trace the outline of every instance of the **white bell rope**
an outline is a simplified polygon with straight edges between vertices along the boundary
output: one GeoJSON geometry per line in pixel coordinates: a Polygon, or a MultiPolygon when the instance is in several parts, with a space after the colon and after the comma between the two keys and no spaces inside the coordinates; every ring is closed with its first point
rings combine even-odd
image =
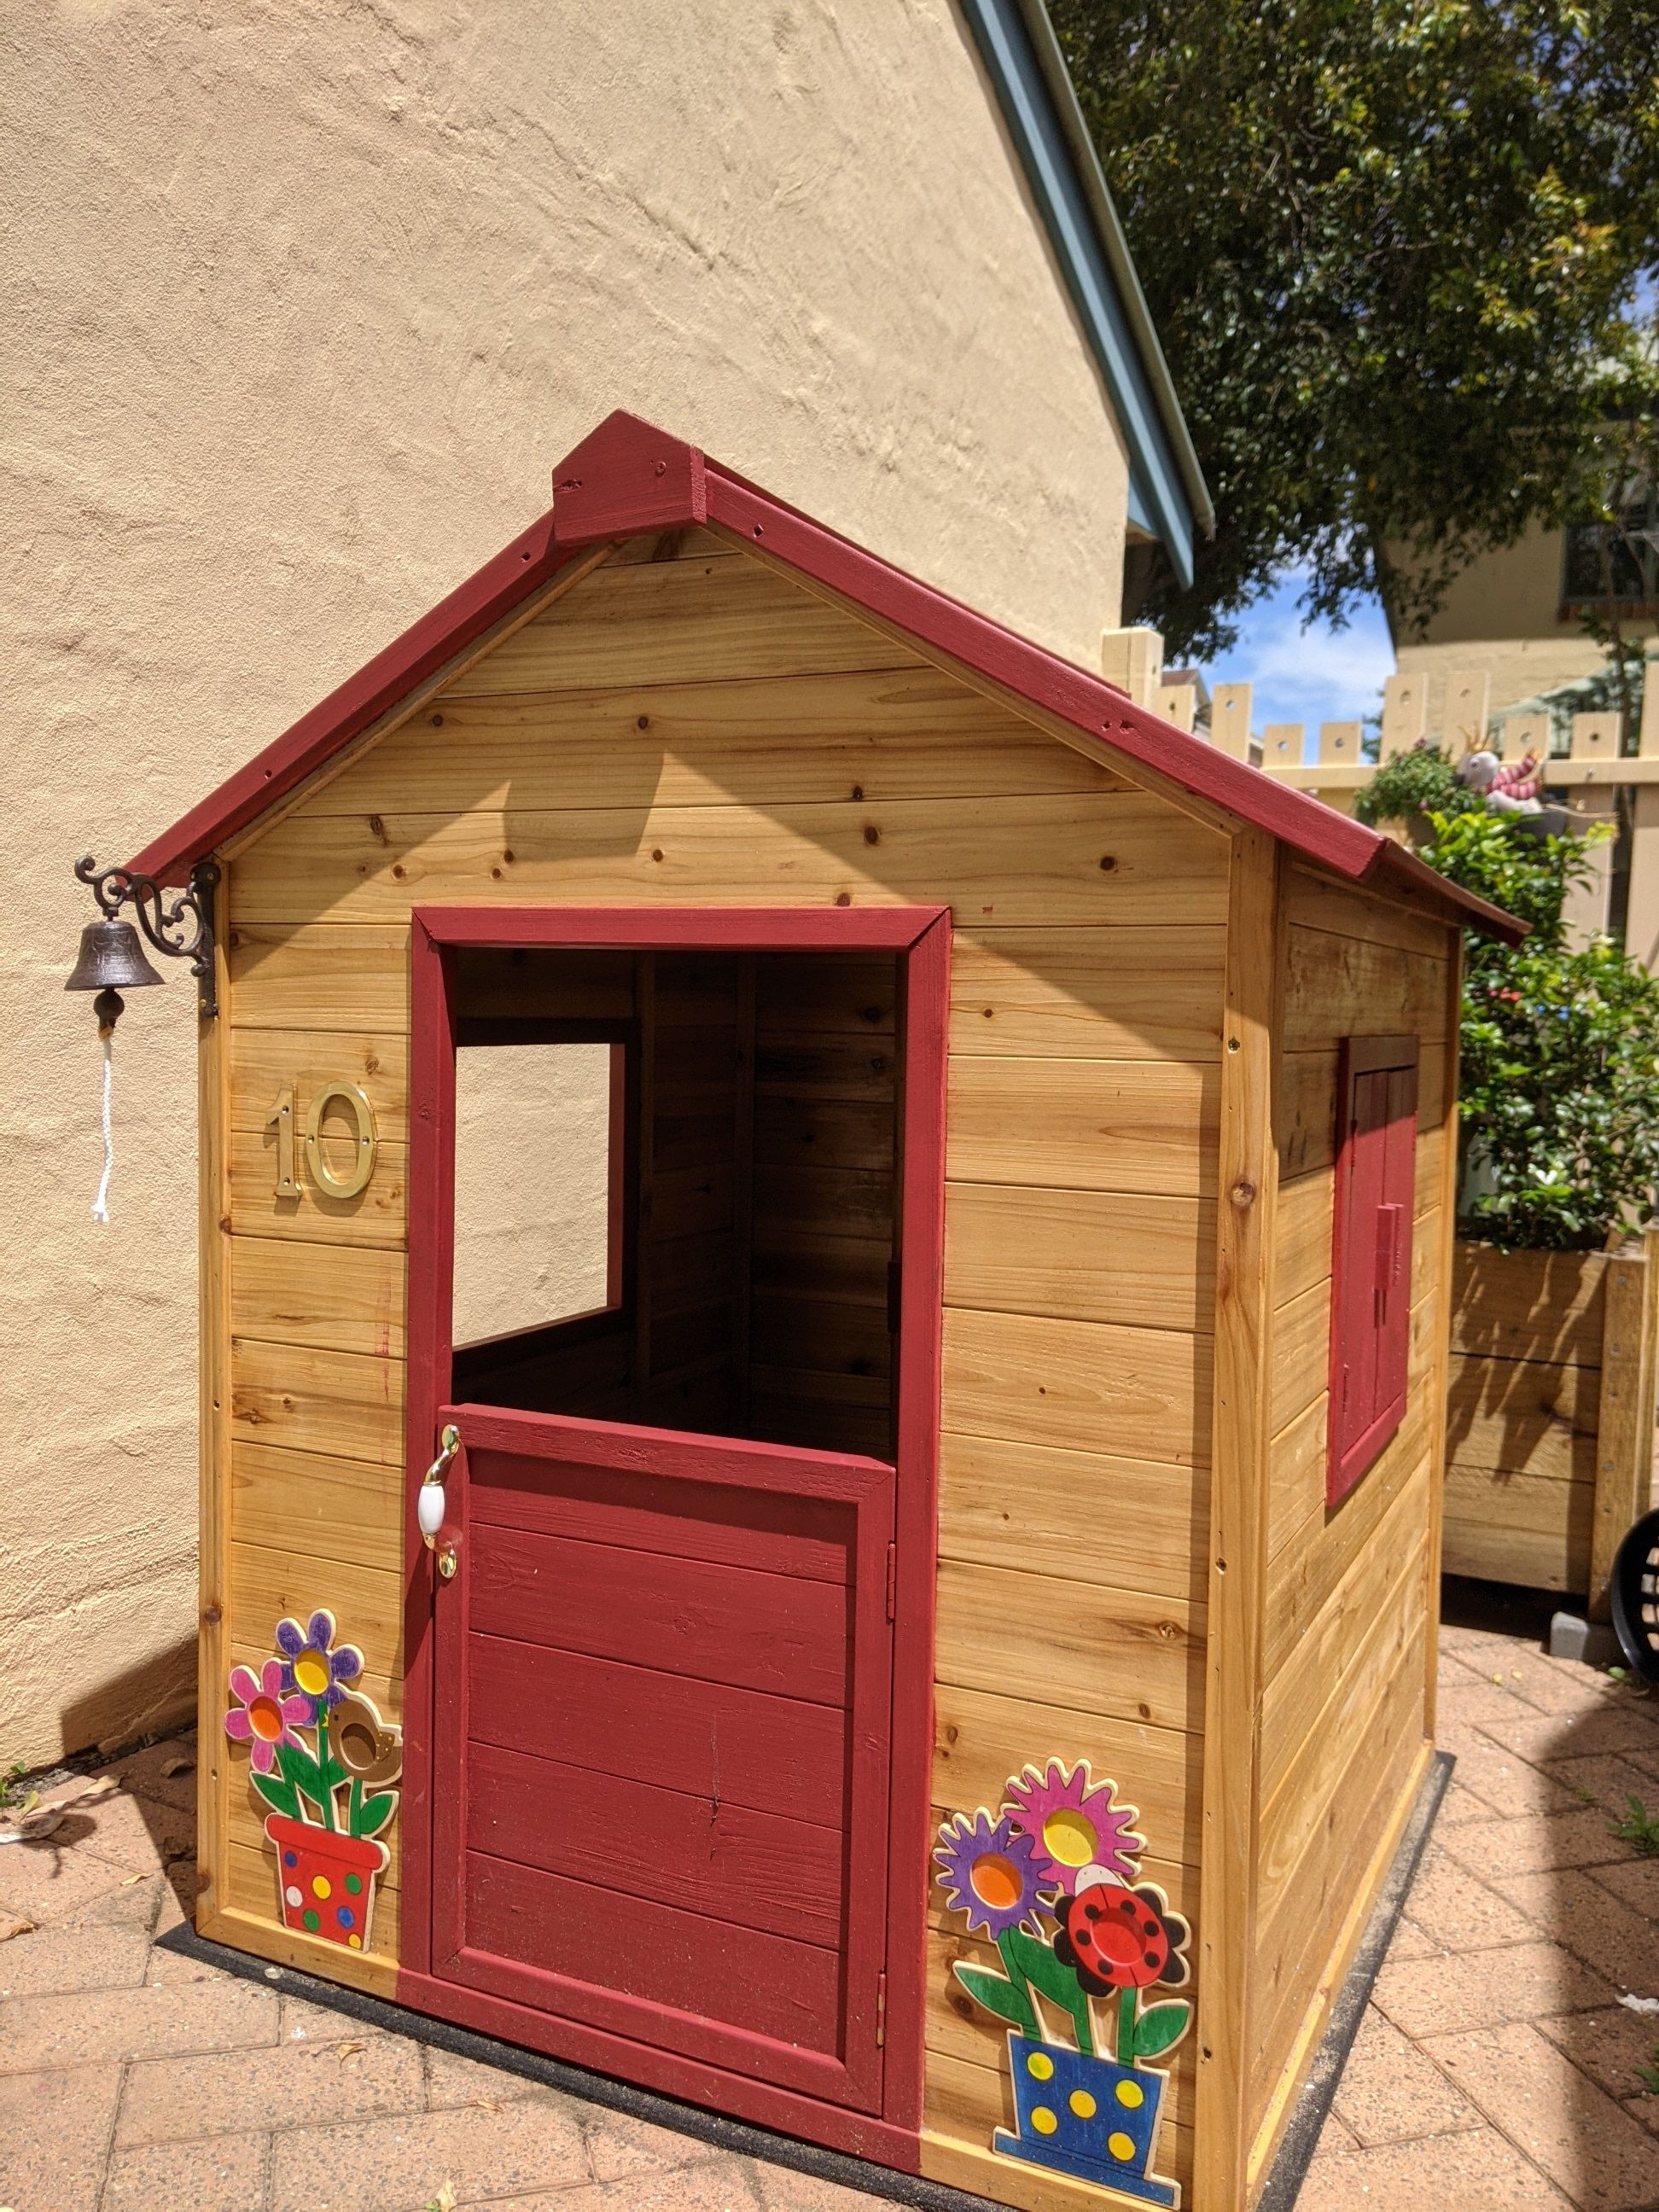
{"type": "Polygon", "coordinates": [[[90,1210],[94,1223],[106,1226],[109,1221],[107,1201],[113,1163],[112,1105],[113,1025],[101,1031],[103,1061],[101,1095],[102,1170],[97,1193],[90,1210]]]}

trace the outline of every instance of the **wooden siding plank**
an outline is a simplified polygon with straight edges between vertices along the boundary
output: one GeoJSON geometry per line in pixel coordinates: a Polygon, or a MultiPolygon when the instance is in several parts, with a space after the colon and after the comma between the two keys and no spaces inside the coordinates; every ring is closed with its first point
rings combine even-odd
{"type": "Polygon", "coordinates": [[[1109,1455],[1145,1457],[1189,1465],[1208,1462],[1210,1436],[1210,1341],[1169,1332],[946,1309],[944,1341],[944,1425],[953,1431],[1016,1442],[1070,1448],[1083,1435],[1109,1455]]]}
{"type": "Polygon", "coordinates": [[[1102,1714],[1089,1716],[1045,1703],[941,1683],[936,1690],[933,1802],[950,1811],[1000,1805],[1009,1778],[1018,1774],[1027,1763],[1055,1756],[1090,1761],[1094,1774],[1115,1781],[1119,1800],[1138,1809],[1140,1829],[1163,1854],[1195,1869],[1200,1863],[1202,1742],[1197,1735],[1102,1714]]]}
{"type": "Polygon", "coordinates": [[[1346,1035],[1364,1033],[1374,1010],[1378,1032],[1416,1031],[1437,1043],[1440,1042],[1448,974],[1445,961],[1423,958],[1388,944],[1294,926],[1289,928],[1282,1048],[1286,1053],[1322,1050],[1346,1035]]]}
{"type": "Polygon", "coordinates": [[[252,1651],[255,1666],[276,1649],[271,1640],[276,1622],[286,1616],[305,1620],[319,1607],[335,1613],[341,1638],[362,1649],[364,1662],[362,1684],[390,1721],[401,1711],[403,1664],[402,1577],[395,1568],[359,1565],[233,1540],[229,1555],[232,1640],[239,1660],[252,1651]]]}
{"type": "Polygon", "coordinates": [[[351,1033],[371,1032],[404,1041],[408,1029],[408,929],[399,927],[343,928],[324,924],[297,927],[262,927],[240,923],[230,937],[228,958],[233,994],[230,1011],[235,1027],[297,1030],[337,1029],[351,1033]]]}
{"type": "MultiPolygon", "coordinates": [[[[1425,1632],[1427,1565],[1422,1490],[1408,1485],[1380,1528],[1376,1540],[1355,1558],[1291,1654],[1264,1686],[1260,1741],[1259,1788],[1263,1806],[1272,1809],[1279,1790],[1292,1790],[1312,1744],[1335,1727],[1346,1728],[1357,1703],[1368,1695],[1363,1678],[1389,1673],[1408,1646],[1420,1647],[1425,1632]]],[[[1317,1820],[1322,1808],[1316,1803],[1304,1808],[1306,1819],[1317,1820]]]]}
{"type": "Polygon", "coordinates": [[[949,1305],[1206,1333],[1212,1323],[1215,1207],[1211,1200],[951,1181],[946,1189],[945,1299],[949,1305]]]}
{"type": "Polygon", "coordinates": [[[1208,1480],[1206,1469],[1010,1443],[947,1432],[941,1437],[939,1552],[942,1559],[999,1567],[1062,1562],[1066,1579],[1201,1603],[1207,1582],[1208,1480]]]}
{"type": "Polygon", "coordinates": [[[404,1350],[405,1264],[402,1255],[388,1249],[339,1246],[323,1255],[314,1243],[270,1237],[230,1237],[230,1315],[234,1334],[270,1341],[401,1358],[404,1350]]]}
{"type": "MultiPolygon", "coordinates": [[[[341,1030],[299,1030],[233,1027],[229,1034],[231,1127],[245,1133],[263,1133],[282,1091],[291,1085],[295,1094],[297,1171],[304,1174],[304,1123],[312,1099],[328,1085],[341,1081],[362,1088],[373,1109],[380,1139],[401,1145],[407,1142],[407,1034],[354,1034],[341,1030]]],[[[344,1158],[332,1164],[343,1173],[344,1158]]]]}
{"type": "Polygon", "coordinates": [[[690,559],[662,563],[607,565],[593,571],[544,615],[525,625],[445,686],[439,704],[450,699],[598,688],[625,665],[634,684],[741,679],[920,666],[915,653],[883,637],[868,625],[752,561],[690,559]]]}
{"type": "Polygon", "coordinates": [[[230,1463],[229,1526],[234,1541],[362,1567],[393,1566],[401,1555],[404,1475],[404,1467],[239,1441],[233,1447],[230,1463]]]}
{"type": "Polygon", "coordinates": [[[1331,1287],[1328,1278],[1273,1313],[1273,1369],[1270,1401],[1270,1430],[1276,1436],[1297,1417],[1326,1388],[1329,1362],[1331,1287]]]}
{"type": "Polygon", "coordinates": [[[1334,1508],[1313,1514],[1293,1531],[1275,1564],[1269,1606],[1264,1630],[1263,1680],[1271,1680],[1284,1665],[1357,1556],[1376,1540],[1377,1529],[1405,1489],[1425,1482],[1429,1460],[1419,1435],[1412,1436],[1402,1427],[1359,1485],[1334,1508]]]}
{"type": "Polygon", "coordinates": [[[1385,944],[1411,954],[1445,963],[1455,946],[1455,926],[1423,915],[1366,890],[1361,890],[1292,861],[1286,872],[1284,916],[1287,924],[1312,927],[1365,941],[1385,944]]]}
{"type": "Polygon", "coordinates": [[[1103,933],[1095,928],[1006,933],[977,927],[959,931],[953,947],[951,1048],[953,1053],[1030,1057],[1216,1060],[1219,1058],[1224,932],[1218,927],[1126,927],[1103,933]]]}
{"type": "Polygon", "coordinates": [[[608,559],[613,566],[627,566],[676,560],[700,560],[725,557],[741,557],[744,548],[705,526],[690,526],[681,529],[645,532],[614,544],[608,559]]]}
{"type": "Polygon", "coordinates": [[[404,1368],[402,1361],[236,1338],[231,1342],[231,1433],[240,1439],[395,1466],[403,1465],[404,1368]]]}
{"type": "Polygon", "coordinates": [[[773,954],[758,959],[756,977],[756,1015],[761,1031],[768,1036],[799,1033],[815,1038],[839,1036],[892,1039],[896,1032],[898,981],[896,962],[890,954],[867,957],[773,954]]]}
{"type": "Polygon", "coordinates": [[[768,1166],[795,1164],[809,1158],[820,1166],[870,1172],[892,1169],[897,1127],[890,1092],[886,1099],[863,1100],[825,1097],[816,1091],[762,1096],[754,1102],[753,1139],[755,1159],[768,1166]]]}
{"type": "MultiPolygon", "coordinates": [[[[1313,1516],[1320,1526],[1334,1531],[1340,1528],[1341,1507],[1326,1510],[1325,1483],[1328,1401],[1324,1391],[1272,1440],[1268,1472],[1269,1556],[1275,1561],[1313,1516]]],[[[1429,1449],[1431,1424],[1438,1422],[1440,1413],[1431,1379],[1410,1388],[1400,1428],[1384,1451],[1413,1466],[1429,1449]]]]}
{"type": "Polygon", "coordinates": [[[1209,1198],[1215,1194],[1214,1146],[1219,1101],[1219,1072],[1196,1064],[996,1059],[953,1055],[950,1066],[948,1175],[954,1181],[1209,1198]]]}
{"type": "Polygon", "coordinates": [[[394,787],[405,810],[441,812],[455,794],[459,759],[475,803],[497,805],[509,794],[516,809],[615,808],[642,803],[678,807],[1000,796],[1127,788],[1124,781],[930,666],[742,680],[604,685],[593,690],[489,697],[449,696],[343,773],[307,805],[316,815],[374,812],[394,787]]]}
{"type": "Polygon", "coordinates": [[[1218,925],[1224,910],[1224,883],[1212,834],[1135,793],[1008,797],[990,815],[981,799],[917,800],[767,807],[674,808],[416,815],[401,811],[392,791],[383,815],[289,818],[238,864],[240,913],[259,924],[401,921],[413,902],[706,904],[712,893],[729,903],[951,903],[960,920],[1048,928],[1074,923],[1218,925]]]}
{"type": "Polygon", "coordinates": [[[1322,1745],[1331,1778],[1320,1785],[1324,1811],[1297,1861],[1282,1865],[1275,1836],[1264,1832],[1262,1904],[1254,1972],[1263,2001],[1249,2086],[1249,2112],[1253,2126],[1278,2091],[1285,2055],[1312,1989],[1353,1905],[1356,1872],[1370,1863],[1370,1841],[1384,1825],[1412,1779],[1424,1742],[1422,1654],[1407,1651],[1392,1676],[1376,1686],[1371,1705],[1346,1735],[1322,1745]]]}
{"type": "Polygon", "coordinates": [[[406,1243],[407,1147],[400,1143],[381,1142],[370,1182],[358,1196],[344,1200],[323,1193],[307,1175],[301,1174],[301,1193],[295,1197],[279,1196],[276,1191],[276,1150],[275,1139],[260,1133],[232,1129],[228,1146],[229,1220],[235,1236],[273,1237],[309,1243],[400,1250],[406,1243]]]}
{"type": "Polygon", "coordinates": [[[940,1559],[938,1577],[935,1675],[941,1685],[1032,1697],[1084,1715],[1106,1714],[1176,1729],[1194,1729],[1201,1720],[1205,1609],[1201,1606],[1008,1568],[940,1559]]]}

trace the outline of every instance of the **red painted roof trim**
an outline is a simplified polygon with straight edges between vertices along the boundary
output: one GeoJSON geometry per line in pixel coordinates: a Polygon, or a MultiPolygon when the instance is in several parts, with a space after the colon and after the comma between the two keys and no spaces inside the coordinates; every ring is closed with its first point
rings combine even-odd
{"type": "Polygon", "coordinates": [[[1243,821],[1261,827],[1316,863],[1350,880],[1433,899],[1469,926],[1517,943],[1525,927],[1437,875],[1389,839],[1170,724],[1114,687],[871,554],[641,419],[617,411],[599,426],[554,470],[555,507],[130,864],[162,880],[181,880],[193,863],[254,819],[585,546],[621,532],[719,525],[823,586],[1243,821]]]}

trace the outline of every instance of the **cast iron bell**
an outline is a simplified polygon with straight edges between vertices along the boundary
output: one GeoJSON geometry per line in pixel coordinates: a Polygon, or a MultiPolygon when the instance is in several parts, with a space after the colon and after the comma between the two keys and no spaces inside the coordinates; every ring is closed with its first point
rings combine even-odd
{"type": "Polygon", "coordinates": [[[108,988],[127,988],[161,984],[163,979],[146,957],[135,925],[124,921],[104,920],[88,924],[82,930],[79,957],[64,988],[70,990],[98,991],[108,988]]]}
{"type": "Polygon", "coordinates": [[[107,919],[86,925],[82,932],[79,958],[64,987],[67,990],[98,992],[94,1006],[101,1036],[111,1034],[124,1006],[117,985],[130,988],[160,984],[163,980],[145,956],[136,927],[130,922],[107,919]]]}

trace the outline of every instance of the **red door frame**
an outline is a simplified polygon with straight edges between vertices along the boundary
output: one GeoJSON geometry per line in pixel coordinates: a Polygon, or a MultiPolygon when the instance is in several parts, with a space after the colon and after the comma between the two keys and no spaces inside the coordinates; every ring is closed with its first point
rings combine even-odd
{"type": "Polygon", "coordinates": [[[923,2094],[926,1933],[928,1896],[944,1222],[945,1116],[951,915],[944,907],[613,908],[541,907],[417,907],[411,914],[406,1431],[404,1764],[401,1817],[400,2000],[422,2010],[686,2099],[912,2171],[916,2169],[923,2094]],[[889,951],[898,956],[904,1024],[891,1776],[888,1850],[888,1936],[883,2116],[878,2119],[435,1978],[432,1972],[434,1614],[438,1579],[416,1522],[416,1490],[435,1447],[438,1408],[447,1399],[449,1378],[437,1374],[452,1292],[455,1039],[449,956],[456,948],[526,946],[652,951],[889,951]]]}

